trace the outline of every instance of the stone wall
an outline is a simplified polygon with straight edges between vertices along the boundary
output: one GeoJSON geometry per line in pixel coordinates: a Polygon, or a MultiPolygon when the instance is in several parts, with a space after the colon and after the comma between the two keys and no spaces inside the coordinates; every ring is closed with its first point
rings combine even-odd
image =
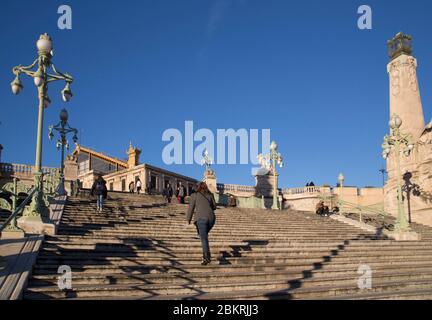
{"type": "Polygon", "coordinates": [[[169,182],[174,190],[180,181],[186,188],[189,194],[196,183],[195,179],[184,176],[159,168],[146,164],[135,166],[135,167],[104,175],[104,178],[107,182],[107,186],[108,190],[117,191],[129,191],[129,184],[133,181],[135,185],[138,178],[141,181],[143,193],[147,190],[152,193],[162,193],[164,186],[169,182]],[[155,182],[153,186],[151,184],[152,180],[155,182]]]}

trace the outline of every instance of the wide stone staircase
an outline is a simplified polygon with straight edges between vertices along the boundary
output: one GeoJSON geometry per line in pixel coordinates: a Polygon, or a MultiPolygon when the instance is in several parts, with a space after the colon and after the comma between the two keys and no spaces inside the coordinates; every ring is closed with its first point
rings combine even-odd
{"type": "Polygon", "coordinates": [[[200,266],[202,254],[199,238],[193,225],[187,225],[185,219],[186,205],[165,204],[160,196],[117,194],[111,193],[103,213],[96,213],[94,200],[84,197],[69,198],[56,236],[46,236],[23,299],[278,299],[432,299],[432,229],[423,226],[421,231],[425,236],[423,241],[397,242],[356,228],[331,219],[304,212],[230,208],[220,208],[216,211],[217,217],[216,225],[210,234],[210,242],[213,260],[209,266],[200,266]],[[60,290],[57,284],[60,276],[58,270],[63,264],[72,268],[72,289],[60,290]],[[371,270],[371,288],[359,287],[366,275],[358,270],[371,270]]]}

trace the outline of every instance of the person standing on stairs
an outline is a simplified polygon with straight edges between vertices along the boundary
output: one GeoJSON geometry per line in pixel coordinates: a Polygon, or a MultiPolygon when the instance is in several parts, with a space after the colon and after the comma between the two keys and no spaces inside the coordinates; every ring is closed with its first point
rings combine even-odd
{"type": "Polygon", "coordinates": [[[211,261],[211,256],[208,238],[208,234],[214,226],[216,219],[214,212],[217,208],[214,196],[209,190],[207,184],[204,182],[200,182],[197,187],[197,191],[190,196],[189,206],[186,217],[188,223],[189,225],[195,212],[195,223],[201,240],[203,253],[203,258],[202,265],[208,265],[211,261]]]}
{"type": "Polygon", "coordinates": [[[164,189],[163,190],[163,195],[167,203],[171,203],[171,199],[173,195],[173,191],[170,184],[168,183],[164,189]]]}
{"type": "Polygon", "coordinates": [[[97,199],[97,211],[102,213],[103,209],[103,203],[105,198],[106,200],[107,196],[107,191],[106,182],[100,174],[97,179],[94,182],[92,186],[90,194],[93,196],[96,195],[97,199]]]}
{"type": "Polygon", "coordinates": [[[178,203],[181,204],[185,204],[186,189],[185,188],[182,183],[183,182],[179,182],[179,185],[177,190],[176,195],[178,199],[178,203]]]}
{"type": "Polygon", "coordinates": [[[137,179],[136,184],[136,188],[137,194],[141,194],[140,193],[142,187],[140,179],[137,179]]]}
{"type": "Polygon", "coordinates": [[[129,187],[129,192],[133,194],[134,192],[134,182],[132,182],[134,181],[130,182],[129,187]]]}

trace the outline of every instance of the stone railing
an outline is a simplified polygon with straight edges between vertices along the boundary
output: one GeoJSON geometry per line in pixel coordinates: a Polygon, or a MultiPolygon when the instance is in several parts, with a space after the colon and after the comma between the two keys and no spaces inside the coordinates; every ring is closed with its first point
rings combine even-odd
{"type": "Polygon", "coordinates": [[[308,194],[318,194],[322,192],[321,187],[313,186],[309,187],[308,185],[308,187],[290,188],[286,188],[282,189],[282,193],[285,194],[293,195],[308,194]]]}
{"type": "Polygon", "coordinates": [[[217,187],[218,191],[231,192],[240,192],[255,193],[255,187],[253,186],[247,186],[231,184],[219,184],[218,182],[217,187]]]}
{"type": "MultiPolygon", "coordinates": [[[[0,163],[0,173],[12,176],[15,175],[32,175],[34,172],[34,166],[30,165],[21,164],[7,163],[0,163]]],[[[57,168],[43,167],[41,171],[45,174],[55,174],[58,170],[57,168]]]]}

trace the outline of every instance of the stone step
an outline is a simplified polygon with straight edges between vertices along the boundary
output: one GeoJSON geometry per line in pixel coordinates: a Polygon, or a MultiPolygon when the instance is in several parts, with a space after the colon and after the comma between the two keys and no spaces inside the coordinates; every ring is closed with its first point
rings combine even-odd
{"type": "MultiPolygon", "coordinates": [[[[289,244],[281,245],[278,243],[271,244],[271,243],[259,245],[253,245],[243,242],[234,243],[226,242],[211,243],[211,249],[215,251],[226,250],[238,252],[265,252],[272,253],[299,252],[307,250],[308,252],[327,251],[360,252],[378,250],[383,253],[389,253],[396,250],[402,252],[412,253],[414,249],[416,253],[425,252],[432,252],[432,247],[428,244],[414,244],[406,245],[402,243],[394,243],[383,246],[379,248],[372,244],[358,246],[350,245],[326,245],[325,243],[317,245],[301,244],[298,243],[294,245],[289,244]]],[[[79,250],[120,251],[129,251],[132,249],[137,251],[152,250],[167,250],[171,252],[186,252],[195,251],[201,247],[200,241],[196,241],[180,244],[167,246],[165,243],[160,243],[148,241],[143,241],[125,242],[120,240],[116,241],[111,242],[90,241],[86,242],[66,242],[62,241],[58,242],[44,241],[44,250],[49,251],[53,251],[53,249],[66,250],[70,252],[73,250],[79,250]]],[[[193,240],[200,240],[196,235],[193,240]]]]}
{"type": "MultiPolygon", "coordinates": [[[[250,239],[241,241],[232,241],[230,239],[216,241],[212,240],[211,244],[222,244],[262,246],[276,247],[297,246],[308,247],[325,246],[340,247],[338,246],[351,247],[367,247],[388,246],[399,245],[405,247],[418,246],[431,247],[431,241],[398,241],[387,239],[373,240],[369,239],[359,240],[345,240],[341,241],[337,240],[329,241],[324,241],[321,239],[316,239],[308,241],[295,240],[279,241],[250,239]]],[[[120,243],[141,243],[158,244],[170,247],[174,247],[178,246],[183,247],[187,244],[192,246],[194,245],[199,246],[201,245],[195,242],[190,242],[190,239],[182,241],[168,241],[160,239],[150,239],[146,237],[139,236],[135,237],[124,236],[110,236],[110,234],[98,236],[87,235],[83,236],[71,235],[63,235],[59,234],[54,236],[46,236],[45,242],[50,243],[61,243],[68,242],[73,243],[77,242],[85,244],[86,243],[103,243],[107,242],[120,243]]]]}
{"type": "MultiPolygon", "coordinates": [[[[39,254],[37,261],[39,265],[47,264],[64,265],[74,265],[78,264],[87,265],[111,264],[122,265],[137,265],[156,264],[162,266],[179,266],[191,264],[199,264],[201,261],[200,253],[192,257],[182,258],[178,257],[160,256],[153,257],[149,256],[139,257],[141,256],[96,256],[98,255],[88,256],[79,255],[61,256],[39,254]]],[[[398,263],[406,260],[406,256],[399,256],[389,257],[376,254],[366,257],[360,257],[356,256],[352,257],[334,256],[303,256],[281,257],[265,257],[261,256],[255,257],[226,257],[220,256],[214,257],[214,263],[222,265],[229,264],[255,265],[271,263],[274,264],[283,264],[290,263],[297,264],[301,263],[308,264],[321,264],[326,262],[330,262],[334,263],[339,262],[363,264],[368,264],[372,262],[381,262],[386,263],[391,262],[398,263]]],[[[432,259],[429,257],[422,257],[414,256],[411,260],[426,262],[432,259]]]]}
{"type": "MultiPolygon", "coordinates": [[[[191,230],[191,231],[176,235],[166,234],[162,238],[157,233],[149,234],[145,234],[137,232],[128,232],[114,229],[114,230],[69,230],[66,234],[71,235],[90,235],[95,237],[102,236],[109,236],[116,237],[120,236],[125,237],[149,237],[157,239],[158,238],[164,241],[170,241],[189,240],[191,237],[196,235],[196,231],[191,230]]],[[[276,233],[270,234],[254,234],[254,239],[259,240],[296,240],[312,240],[331,241],[337,240],[341,241],[348,240],[380,239],[380,237],[372,234],[363,233],[351,234],[344,234],[340,235],[334,233],[320,238],[313,235],[314,234],[306,235],[298,235],[294,234],[280,235],[276,233]]],[[[210,233],[209,238],[211,240],[227,240],[227,238],[233,241],[243,241],[246,239],[250,239],[250,234],[234,234],[229,237],[222,233],[220,234],[216,234],[210,233]]],[[[66,232],[60,231],[63,236],[66,232]]]]}
{"type": "MultiPolygon", "coordinates": [[[[107,296],[145,296],[142,292],[148,292],[147,297],[167,295],[173,295],[171,294],[193,296],[205,293],[217,293],[225,295],[229,292],[235,296],[235,293],[239,291],[250,291],[259,288],[261,292],[267,291],[267,297],[280,297],[303,298],[310,297],[311,293],[326,295],[357,292],[362,291],[357,287],[358,275],[354,278],[349,276],[339,277],[329,277],[322,279],[308,278],[310,279],[297,278],[291,279],[238,282],[208,283],[195,283],[192,281],[186,285],[146,284],[135,283],[130,285],[126,284],[90,285],[78,285],[65,292],[59,291],[58,286],[44,286],[25,289],[25,296],[29,298],[33,295],[33,298],[42,295],[46,297],[57,298],[75,297],[82,298],[91,298],[107,296]]],[[[414,287],[424,289],[432,289],[432,275],[428,274],[383,274],[374,276],[374,284],[370,290],[375,292],[388,289],[391,285],[393,290],[409,289],[414,287]]]]}
{"type": "Polygon", "coordinates": [[[95,213],[95,200],[91,198],[69,198],[57,236],[47,236],[39,253],[28,288],[24,295],[25,299],[67,298],[74,299],[195,299],[279,299],[352,298],[371,299],[407,297],[429,297],[432,290],[432,228],[423,228],[424,236],[421,241],[397,242],[331,219],[319,217],[312,213],[291,211],[277,211],[255,209],[219,208],[216,212],[217,222],[209,237],[214,260],[209,266],[201,266],[201,244],[193,225],[187,226],[185,220],[187,205],[164,205],[161,197],[114,194],[106,203],[104,213],[95,213]],[[74,291],[60,292],[57,287],[58,269],[59,265],[68,265],[72,267],[74,291]],[[364,263],[372,268],[373,286],[369,291],[357,289],[358,267],[364,263]]]}
{"type": "MultiPolygon", "coordinates": [[[[355,268],[350,270],[299,270],[263,272],[250,272],[198,273],[169,273],[145,274],[126,272],[121,273],[105,274],[96,273],[90,274],[73,273],[73,286],[78,285],[83,285],[136,284],[150,284],[187,285],[191,283],[206,283],[239,282],[272,280],[284,280],[288,281],[305,278],[306,279],[312,278],[316,280],[320,279],[324,281],[329,278],[351,278],[357,281],[359,276],[355,268]]],[[[59,275],[34,275],[28,287],[31,288],[37,286],[55,286],[58,281],[59,275]]],[[[401,268],[397,270],[373,271],[373,278],[383,276],[401,279],[405,278],[413,273],[413,268],[401,268]]],[[[416,269],[417,278],[422,277],[432,277],[432,267],[416,269]]]]}
{"type": "MultiPolygon", "coordinates": [[[[227,247],[246,250],[289,248],[299,248],[315,250],[319,249],[336,250],[334,249],[355,250],[369,250],[376,249],[376,240],[367,240],[365,241],[359,240],[348,243],[334,242],[329,243],[320,241],[314,242],[286,241],[288,242],[252,241],[247,242],[241,241],[236,242],[224,241],[211,241],[211,248],[227,247]]],[[[89,238],[81,237],[61,238],[61,240],[57,238],[47,238],[44,242],[45,247],[53,247],[58,246],[60,247],[71,248],[83,245],[89,246],[103,245],[101,246],[118,245],[136,245],[144,248],[149,247],[169,248],[170,250],[174,250],[188,248],[201,248],[201,243],[196,241],[172,242],[159,241],[155,240],[154,241],[144,238],[130,238],[118,239],[109,237],[105,238],[89,238]]],[[[379,246],[386,250],[392,248],[418,250],[431,248],[431,243],[416,241],[408,242],[384,241],[379,242],[379,246]]]]}
{"type": "MultiPolygon", "coordinates": [[[[169,266],[129,264],[115,265],[108,264],[104,265],[81,265],[83,264],[69,265],[73,273],[80,274],[112,274],[122,274],[126,272],[132,274],[169,274],[212,273],[249,272],[262,272],[285,271],[301,272],[305,274],[314,270],[319,271],[319,270],[341,272],[350,272],[359,268],[359,263],[345,262],[327,262],[312,264],[302,263],[300,260],[298,263],[274,264],[270,263],[253,265],[241,264],[221,265],[213,263],[203,267],[199,264],[189,264],[169,266]]],[[[379,271],[390,270],[403,271],[428,270],[432,268],[432,262],[424,261],[401,261],[375,262],[371,261],[367,263],[374,272],[379,271]]],[[[33,271],[33,275],[41,275],[58,276],[59,264],[45,264],[43,265],[36,265],[33,271]]]]}
{"type": "MultiPolygon", "coordinates": [[[[273,249],[239,250],[221,247],[211,247],[211,251],[219,256],[228,257],[320,257],[329,255],[333,256],[352,257],[365,257],[386,255],[390,255],[394,257],[404,256],[408,258],[420,254],[424,257],[432,257],[432,248],[418,249],[415,252],[410,249],[390,248],[386,250],[382,249],[374,249],[374,251],[365,251],[352,249],[344,250],[308,249],[295,248],[273,249]]],[[[77,256],[103,256],[146,257],[167,257],[180,258],[200,256],[202,251],[198,248],[187,248],[175,250],[155,247],[143,248],[139,248],[135,246],[117,246],[119,247],[97,245],[84,248],[70,248],[52,247],[44,246],[40,253],[41,257],[46,256],[57,255],[66,257],[77,256]]]]}
{"type": "Polygon", "coordinates": [[[185,299],[218,300],[290,300],[294,299],[311,300],[337,300],[344,299],[357,300],[357,296],[364,299],[379,299],[379,297],[386,299],[404,300],[405,296],[412,297],[418,301],[418,298],[432,300],[431,289],[430,283],[418,281],[414,282],[412,281],[402,282],[394,281],[383,283],[373,283],[372,289],[360,289],[354,285],[346,285],[335,287],[321,286],[317,286],[311,289],[307,288],[300,288],[274,291],[270,290],[252,290],[236,291],[220,293],[203,293],[199,295],[151,295],[125,296],[121,297],[111,296],[100,296],[98,299],[112,300],[110,299],[121,300],[131,299],[140,300],[181,300],[185,299]]]}

